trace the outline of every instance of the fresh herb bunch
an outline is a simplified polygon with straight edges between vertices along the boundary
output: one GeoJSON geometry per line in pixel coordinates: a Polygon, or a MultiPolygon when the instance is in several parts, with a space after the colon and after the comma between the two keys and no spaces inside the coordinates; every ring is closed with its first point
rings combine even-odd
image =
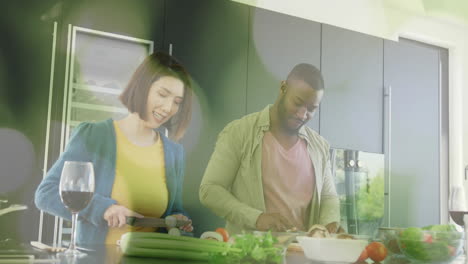
{"type": "Polygon", "coordinates": [[[271,231],[262,235],[244,234],[236,236],[234,243],[229,245],[223,252],[211,253],[210,256],[210,263],[215,264],[242,264],[246,263],[255,264],[277,264],[282,262],[283,258],[283,249],[274,245],[278,242],[276,238],[272,236],[271,231]]]}

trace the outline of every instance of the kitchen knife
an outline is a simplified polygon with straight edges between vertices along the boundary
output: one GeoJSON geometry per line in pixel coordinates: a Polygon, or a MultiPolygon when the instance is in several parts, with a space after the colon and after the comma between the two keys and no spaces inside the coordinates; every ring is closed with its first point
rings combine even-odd
{"type": "Polygon", "coordinates": [[[168,228],[177,227],[181,227],[191,222],[187,220],[179,220],[174,217],[158,218],[147,217],[141,218],[130,216],[126,218],[126,222],[128,225],[142,227],[170,227],[168,228]]]}

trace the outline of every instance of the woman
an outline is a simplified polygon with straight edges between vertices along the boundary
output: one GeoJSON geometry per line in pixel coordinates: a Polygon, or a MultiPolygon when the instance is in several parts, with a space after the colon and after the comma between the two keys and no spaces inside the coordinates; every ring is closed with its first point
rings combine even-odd
{"type": "MultiPolygon", "coordinates": [[[[79,245],[98,243],[115,244],[122,234],[129,231],[157,231],[153,228],[143,228],[137,229],[126,225],[126,216],[166,217],[173,214],[179,219],[187,220],[182,205],[182,186],[184,174],[184,155],[182,146],[174,142],[182,138],[190,120],[192,91],[189,76],[183,67],[168,55],[158,52],[147,57],[134,73],[128,85],[121,95],[120,100],[128,109],[130,114],[118,122],[111,119],[96,123],[82,123],[75,130],[65,150],[50,170],[35,192],[35,203],[40,210],[71,220],[71,215],[61,202],[59,194],[60,175],[65,161],[92,161],[95,172],[95,193],[89,205],[78,214],[78,220],[76,241],[79,245]],[[168,129],[170,139],[157,130],[163,125],[168,129]]],[[[189,232],[193,230],[191,222],[181,229],[189,232]]]]}

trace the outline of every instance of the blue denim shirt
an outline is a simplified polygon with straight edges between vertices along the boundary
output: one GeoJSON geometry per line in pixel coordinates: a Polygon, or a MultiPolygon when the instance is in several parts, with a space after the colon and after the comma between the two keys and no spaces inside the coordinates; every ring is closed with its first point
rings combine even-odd
{"type": "MultiPolygon", "coordinates": [[[[115,176],[116,154],[116,140],[114,127],[112,119],[96,123],[82,123],[75,130],[65,150],[54,164],[38,187],[35,194],[35,203],[37,208],[53,215],[71,220],[71,213],[62,204],[59,193],[59,186],[62,169],[65,161],[89,161],[93,163],[95,174],[95,193],[89,205],[78,214],[77,235],[76,240],[78,245],[93,244],[104,244],[108,230],[107,223],[102,216],[109,206],[117,202],[110,198],[115,176]]],[[[169,195],[168,205],[163,217],[168,215],[181,213],[186,215],[182,205],[182,190],[184,175],[184,151],[182,146],[170,140],[161,133],[159,133],[163,143],[167,187],[169,195]]]]}

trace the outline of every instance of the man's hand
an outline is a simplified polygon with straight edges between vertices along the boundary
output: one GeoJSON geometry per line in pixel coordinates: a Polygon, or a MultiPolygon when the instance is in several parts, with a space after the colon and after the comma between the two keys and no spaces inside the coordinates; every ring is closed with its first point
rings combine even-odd
{"type": "Polygon", "coordinates": [[[339,234],[340,233],[345,233],[345,231],[340,225],[338,222],[334,222],[330,223],[325,226],[329,233],[331,234],[335,233],[339,234]]]}
{"type": "Polygon", "coordinates": [[[182,214],[176,214],[174,215],[170,215],[172,216],[179,220],[189,221],[189,223],[183,226],[182,226],[178,228],[186,232],[191,232],[193,231],[192,220],[191,220],[186,216],[182,214]]]}
{"type": "Polygon", "coordinates": [[[135,212],[134,212],[123,206],[115,204],[113,204],[106,210],[103,216],[103,217],[107,222],[109,227],[121,227],[125,226],[126,222],[126,217],[129,216],[134,216],[139,218],[143,218],[144,216],[135,212]]]}
{"type": "Polygon", "coordinates": [[[256,229],[260,231],[266,231],[271,230],[276,232],[280,232],[285,231],[292,228],[292,226],[287,219],[278,213],[262,213],[258,218],[256,224],[256,229]]]}

